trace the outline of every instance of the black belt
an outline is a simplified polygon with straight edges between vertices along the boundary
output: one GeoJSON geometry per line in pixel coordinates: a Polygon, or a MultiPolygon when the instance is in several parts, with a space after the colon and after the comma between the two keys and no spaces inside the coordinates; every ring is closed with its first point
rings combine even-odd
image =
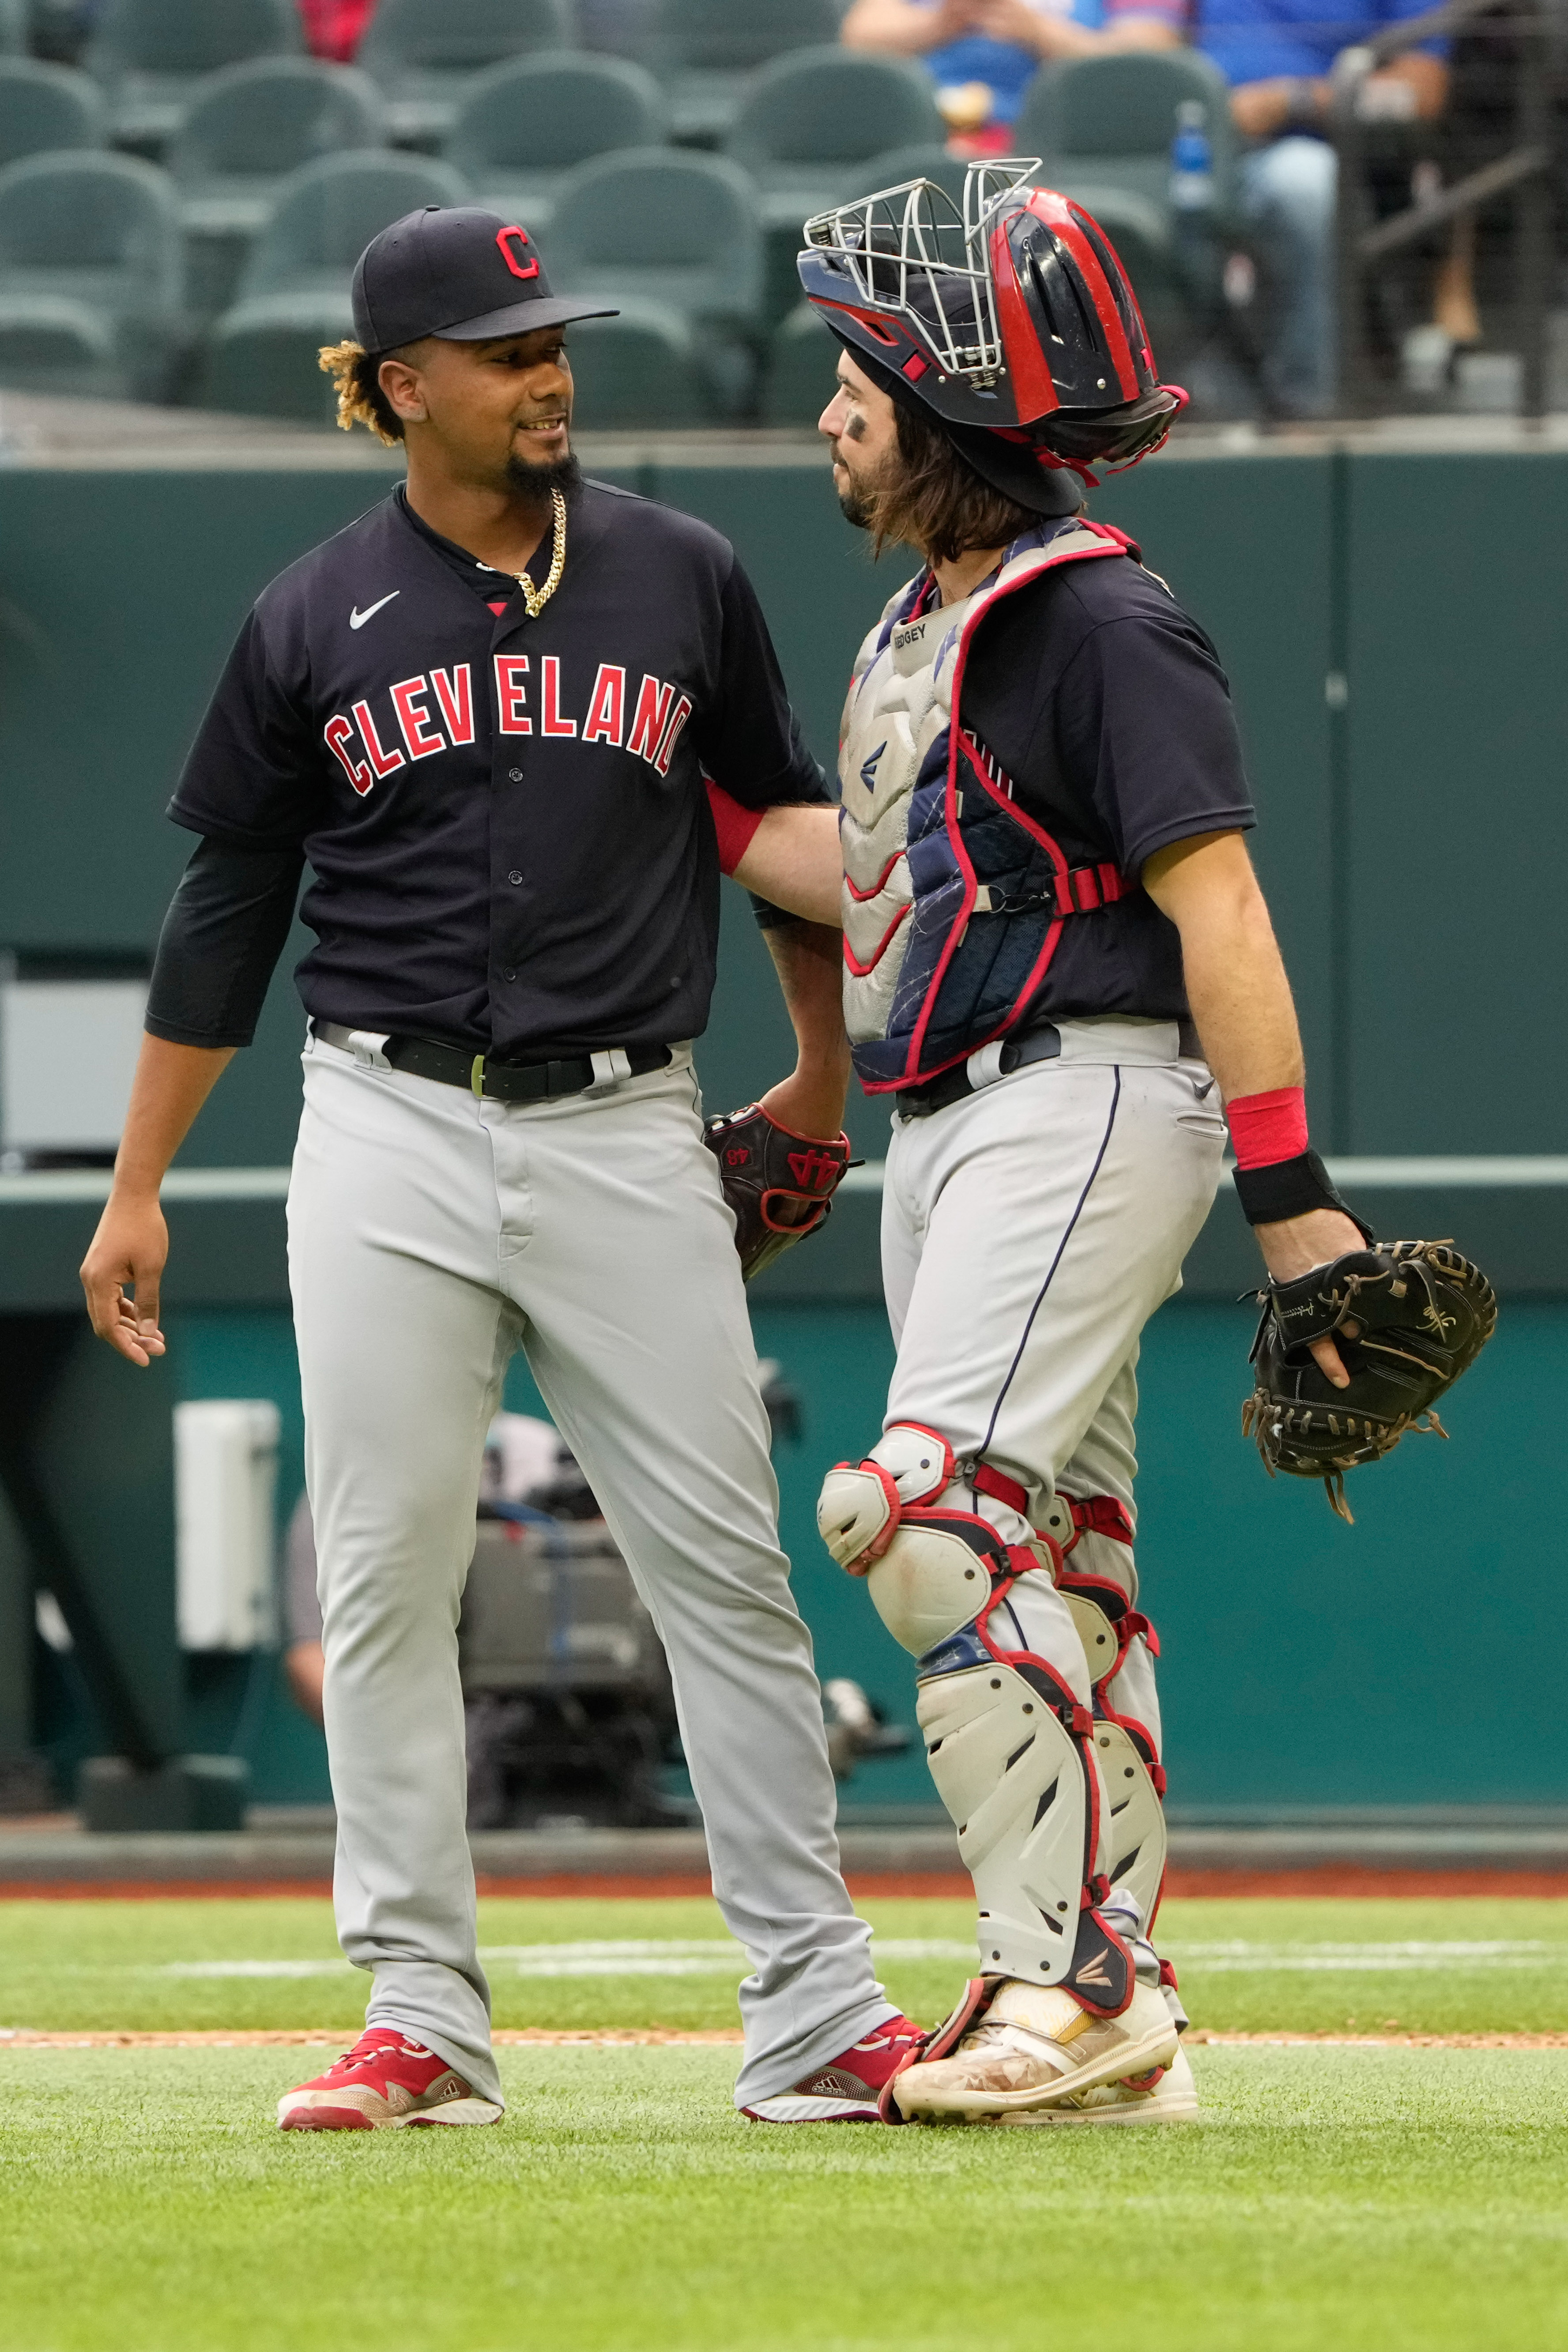
{"type": "MultiPolygon", "coordinates": [[[[922,1085],[898,1090],[895,1113],[902,1120],[926,1117],[980,1090],[969,1076],[967,1060],[922,1085]]],[[[1060,1057],[1061,1035],[1056,1024],[1043,1021],[1004,1041],[997,1055],[999,1076],[1033,1063],[1060,1057]]],[[[1180,1053],[1189,1059],[1202,1056],[1194,1024],[1187,1018],[1178,1023],[1180,1053]]]]}
{"type": "MultiPolygon", "coordinates": [[[[460,1087],[483,1098],[516,1103],[567,1097],[668,1066],[673,1057],[669,1046],[653,1046],[525,1063],[498,1062],[489,1056],[416,1035],[387,1035],[379,1047],[380,1054],[390,1067],[437,1082],[460,1087]]],[[[351,1051],[350,1035],[379,1033],[351,1032],[341,1024],[313,1022],[313,1032],[339,1049],[351,1051]]]]}

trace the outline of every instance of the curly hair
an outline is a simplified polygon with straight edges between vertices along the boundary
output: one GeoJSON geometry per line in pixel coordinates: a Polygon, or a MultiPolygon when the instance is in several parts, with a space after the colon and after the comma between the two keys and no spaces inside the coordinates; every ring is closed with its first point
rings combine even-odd
{"type": "Polygon", "coordinates": [[[896,479],[865,493],[866,520],[877,556],[892,541],[906,543],[937,562],[952,562],[970,550],[1003,547],[1037,525],[1039,515],[1022,507],[980,478],[936,422],[900,401],[895,409],[898,454],[901,462],[896,479]]]}
{"type": "Polygon", "coordinates": [[[370,354],[356,341],[349,340],[319,349],[318,365],[334,381],[337,403],[337,425],[346,432],[362,424],[384,445],[395,446],[405,439],[404,426],[378,383],[378,369],[384,359],[402,353],[370,354]]]}

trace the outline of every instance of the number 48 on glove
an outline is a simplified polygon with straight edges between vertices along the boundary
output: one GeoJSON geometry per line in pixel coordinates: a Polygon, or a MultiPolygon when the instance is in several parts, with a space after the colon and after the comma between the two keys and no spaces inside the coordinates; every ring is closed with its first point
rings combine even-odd
{"type": "Polygon", "coordinates": [[[707,1123],[703,1139],[717,1160],[723,1192],[736,1220],[736,1244],[744,1279],[750,1281],[788,1248],[821,1229],[830,1213],[832,1197],[851,1162],[851,1144],[845,1134],[830,1141],[801,1137],[777,1124],[760,1105],[753,1104],[707,1123]]]}

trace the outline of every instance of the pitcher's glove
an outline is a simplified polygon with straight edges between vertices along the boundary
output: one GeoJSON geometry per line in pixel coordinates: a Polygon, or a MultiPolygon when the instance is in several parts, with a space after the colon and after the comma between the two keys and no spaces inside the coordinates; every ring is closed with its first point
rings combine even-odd
{"type": "Polygon", "coordinates": [[[1251,1354],[1257,1386],[1242,1411],[1242,1431],[1254,1438],[1268,1471],[1322,1478],[1332,1508],[1347,1522],[1352,1518],[1342,1494],[1344,1471],[1379,1459],[1412,1431],[1446,1433],[1432,1407],[1477,1356],[1495,1328],[1498,1301],[1483,1274],[1447,1243],[1398,1242],[1349,1253],[1289,1284],[1271,1281],[1258,1295],[1264,1309],[1251,1354]],[[1336,1390],[1313,1359],[1308,1343],[1331,1335],[1350,1379],[1349,1388],[1336,1390]]]}
{"type": "Polygon", "coordinates": [[[821,1228],[830,1213],[832,1196],[851,1161],[851,1146],[846,1134],[832,1141],[803,1138],[780,1126],[757,1104],[707,1122],[703,1138],[718,1162],[723,1192],[736,1220],[736,1243],[744,1279],[749,1281],[785,1250],[821,1228]]]}

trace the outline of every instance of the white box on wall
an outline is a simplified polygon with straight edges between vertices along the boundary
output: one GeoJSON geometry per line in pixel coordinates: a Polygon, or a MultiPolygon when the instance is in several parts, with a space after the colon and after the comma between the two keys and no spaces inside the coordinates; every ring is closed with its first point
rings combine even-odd
{"type": "Polygon", "coordinates": [[[120,1139],[142,1039],[147,993],[145,978],[17,977],[11,958],[0,969],[0,1148],[12,1156],[39,1153],[110,1155],[120,1139]]]}
{"type": "Polygon", "coordinates": [[[174,1408],[177,1549],[177,1619],[180,1645],[189,1651],[246,1651],[273,1643],[277,1635],[275,1501],[279,1420],[277,1404],[263,1400],[211,1400],[183,1403],[174,1408]]]}

